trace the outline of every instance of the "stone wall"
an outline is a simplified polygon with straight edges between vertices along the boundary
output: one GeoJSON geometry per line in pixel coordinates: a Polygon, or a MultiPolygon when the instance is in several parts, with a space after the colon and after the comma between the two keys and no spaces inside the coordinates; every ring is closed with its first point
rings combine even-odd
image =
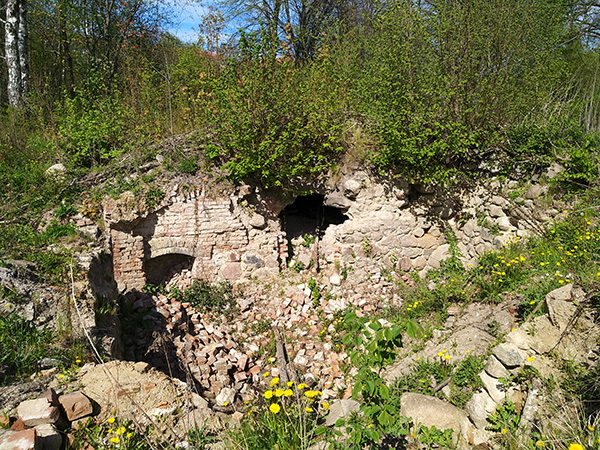
{"type": "MultiPolygon", "coordinates": [[[[302,244],[302,237],[287,240],[277,215],[295,199],[284,202],[276,197],[247,186],[232,188],[229,196],[206,197],[201,190],[184,193],[176,185],[157,210],[151,211],[130,193],[123,194],[119,200],[105,202],[105,220],[109,227],[115,279],[120,290],[139,289],[146,283],[146,266],[150,261],[154,271],[162,264],[161,256],[178,255],[191,261],[191,267],[164,267],[166,281],[179,270],[178,284],[199,277],[210,280],[241,280],[275,274],[287,264],[313,269],[318,265],[320,274],[334,286],[340,286],[350,270],[355,295],[361,296],[360,284],[365,282],[372,295],[386,295],[386,283],[382,272],[399,274],[414,271],[422,275],[435,268],[454,251],[465,265],[472,264],[487,251],[500,247],[509,240],[531,235],[541,223],[557,216],[558,212],[545,203],[547,190],[537,185],[530,187],[507,181],[482,181],[467,187],[447,189],[414,185],[400,181],[380,180],[360,170],[342,175],[325,190],[323,206],[337,208],[349,218],[342,223],[328,225],[310,245],[302,244]],[[293,259],[288,262],[288,247],[293,250],[293,259]]],[[[174,265],[172,258],[164,260],[165,266],[174,265]]]]}
{"type": "MultiPolygon", "coordinates": [[[[547,187],[502,180],[485,180],[466,186],[447,189],[414,185],[400,181],[395,182],[378,180],[364,172],[357,171],[342,176],[330,186],[324,204],[342,209],[349,219],[340,224],[327,227],[319,243],[320,271],[334,288],[334,294],[344,293],[335,291],[335,286],[344,285],[344,278],[349,277],[348,290],[359,296],[363,294],[359,286],[364,280],[365,289],[377,295],[385,295],[386,284],[384,272],[400,275],[404,272],[417,272],[421,275],[432,269],[439,268],[441,261],[449,257],[454,249],[465,266],[473,264],[486,252],[500,247],[509,241],[529,236],[543,229],[543,224],[559,216],[546,197],[547,187]]],[[[311,249],[303,249],[296,240],[293,246],[296,259],[303,260],[305,266],[315,254],[311,249]]]]}
{"type": "MultiPolygon", "coordinates": [[[[200,278],[211,280],[235,280],[248,277],[261,271],[279,271],[281,257],[285,258],[285,246],[276,221],[270,221],[248,209],[241,208],[233,197],[207,198],[200,192],[180,193],[176,190],[156,211],[147,211],[128,194],[116,201],[108,201],[105,205],[105,217],[109,227],[110,241],[114,262],[114,277],[120,291],[142,288],[146,282],[145,265],[164,255],[182,255],[193,258],[192,268],[183,275],[189,279],[200,278]]],[[[172,276],[171,267],[164,267],[165,280],[172,276]]]]}

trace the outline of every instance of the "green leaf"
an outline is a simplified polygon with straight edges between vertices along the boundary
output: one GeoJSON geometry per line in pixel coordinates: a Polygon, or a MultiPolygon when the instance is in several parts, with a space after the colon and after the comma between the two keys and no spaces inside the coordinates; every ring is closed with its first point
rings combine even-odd
{"type": "Polygon", "coordinates": [[[388,411],[384,410],[378,415],[377,419],[380,424],[384,426],[388,425],[391,419],[391,416],[386,412],[388,411]]]}
{"type": "Polygon", "coordinates": [[[370,323],[369,328],[370,328],[375,331],[379,331],[382,327],[382,325],[378,322],[380,321],[374,321],[370,323]]]}
{"type": "Polygon", "coordinates": [[[408,335],[412,338],[414,338],[417,336],[418,328],[417,324],[413,321],[409,319],[406,323],[406,331],[408,335]]]}
{"type": "Polygon", "coordinates": [[[327,428],[323,426],[319,426],[315,431],[315,435],[319,436],[320,435],[325,433],[327,429],[327,428]]]}
{"type": "Polygon", "coordinates": [[[344,426],[346,423],[345,419],[339,418],[335,423],[335,427],[339,427],[337,428],[344,426]]]}
{"type": "Polygon", "coordinates": [[[379,395],[384,399],[388,399],[389,397],[389,388],[384,384],[383,384],[379,386],[379,395]]]}

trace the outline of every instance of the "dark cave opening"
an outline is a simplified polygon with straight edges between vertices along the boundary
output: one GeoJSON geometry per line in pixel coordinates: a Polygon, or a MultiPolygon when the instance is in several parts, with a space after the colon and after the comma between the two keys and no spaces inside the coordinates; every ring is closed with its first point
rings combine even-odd
{"type": "Polygon", "coordinates": [[[144,270],[146,277],[146,283],[159,286],[167,285],[176,275],[181,275],[186,273],[190,273],[194,262],[194,257],[183,254],[176,253],[172,253],[153,258],[145,262],[144,266],[144,270]]]}
{"type": "Polygon", "coordinates": [[[329,225],[337,225],[342,223],[348,219],[348,218],[341,209],[324,205],[324,195],[318,194],[311,194],[313,195],[298,196],[293,203],[285,207],[279,215],[283,229],[286,233],[287,238],[289,242],[294,239],[306,235],[316,235],[321,236],[329,225]]]}

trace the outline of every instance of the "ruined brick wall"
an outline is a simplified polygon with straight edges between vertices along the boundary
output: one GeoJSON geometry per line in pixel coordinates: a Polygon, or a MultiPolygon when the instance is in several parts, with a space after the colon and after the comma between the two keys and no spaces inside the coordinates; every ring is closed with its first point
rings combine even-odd
{"type": "MultiPolygon", "coordinates": [[[[144,266],[148,261],[166,255],[180,254],[194,258],[190,277],[212,280],[236,280],[250,276],[258,271],[278,271],[285,246],[277,221],[251,214],[238,206],[236,201],[227,197],[207,199],[198,192],[185,195],[175,196],[159,209],[153,212],[141,212],[137,215],[124,214],[122,203],[108,204],[104,210],[109,223],[111,244],[114,263],[114,277],[120,291],[142,288],[146,282],[144,266]]],[[[166,273],[170,267],[165,267],[166,273]]]]}

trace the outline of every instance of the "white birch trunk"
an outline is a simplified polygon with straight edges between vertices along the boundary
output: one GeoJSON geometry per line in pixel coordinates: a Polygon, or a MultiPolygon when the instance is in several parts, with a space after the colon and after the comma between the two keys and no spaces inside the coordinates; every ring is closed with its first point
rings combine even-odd
{"type": "Polygon", "coordinates": [[[18,0],[7,0],[6,5],[5,40],[5,58],[8,71],[7,91],[9,104],[15,107],[20,105],[22,101],[21,76],[18,48],[18,27],[19,9],[18,0]]]}
{"type": "Polygon", "coordinates": [[[21,92],[21,101],[26,101],[27,94],[29,90],[29,74],[28,51],[28,40],[27,17],[27,0],[19,0],[19,14],[17,38],[18,44],[19,63],[21,86],[20,84],[21,92]]]}

